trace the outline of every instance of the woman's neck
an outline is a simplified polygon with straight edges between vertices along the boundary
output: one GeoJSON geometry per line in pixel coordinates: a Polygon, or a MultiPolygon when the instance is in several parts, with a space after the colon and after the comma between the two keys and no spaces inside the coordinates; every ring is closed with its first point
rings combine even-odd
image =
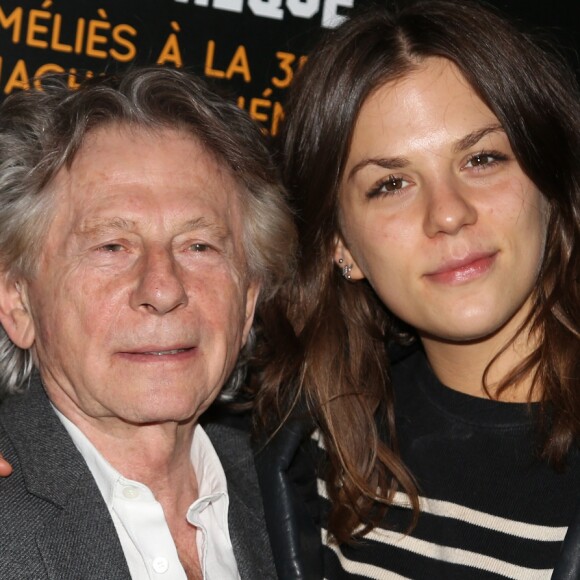
{"type": "Polygon", "coordinates": [[[528,308],[513,318],[492,335],[480,340],[461,342],[448,341],[422,334],[421,339],[429,361],[438,379],[448,387],[476,397],[491,398],[507,402],[523,402],[538,400],[542,393],[534,392],[530,398],[533,374],[528,374],[523,380],[497,394],[497,388],[502,382],[536,347],[537,342],[527,329],[510,342],[525,319],[528,308]],[[486,388],[484,388],[484,374],[486,388]]]}

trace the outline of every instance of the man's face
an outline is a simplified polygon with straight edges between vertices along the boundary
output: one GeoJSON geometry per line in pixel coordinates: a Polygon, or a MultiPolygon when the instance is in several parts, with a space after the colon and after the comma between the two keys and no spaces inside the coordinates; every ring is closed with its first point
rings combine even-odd
{"type": "Polygon", "coordinates": [[[26,286],[29,311],[34,330],[33,350],[45,385],[53,402],[71,418],[118,418],[129,423],[182,421],[197,417],[216,397],[230,373],[251,326],[258,289],[246,279],[242,235],[241,188],[199,142],[183,132],[167,130],[153,132],[108,125],[90,133],[69,170],[63,168],[54,182],[55,216],[41,251],[37,274],[26,286]]]}

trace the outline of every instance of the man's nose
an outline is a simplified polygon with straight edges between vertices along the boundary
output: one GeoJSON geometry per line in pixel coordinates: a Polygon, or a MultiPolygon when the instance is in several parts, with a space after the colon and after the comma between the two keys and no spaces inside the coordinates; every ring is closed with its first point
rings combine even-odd
{"type": "Polygon", "coordinates": [[[431,186],[426,196],[426,207],[424,219],[424,231],[428,237],[434,237],[439,234],[456,235],[463,227],[476,223],[478,216],[477,209],[469,198],[469,189],[464,184],[456,183],[451,180],[447,181],[439,180],[435,185],[431,186]]]}
{"type": "Polygon", "coordinates": [[[157,248],[146,251],[142,257],[138,275],[137,285],[131,296],[131,305],[135,310],[145,309],[154,314],[163,315],[187,304],[188,300],[187,293],[182,278],[179,265],[170,251],[163,248],[157,248]]]}

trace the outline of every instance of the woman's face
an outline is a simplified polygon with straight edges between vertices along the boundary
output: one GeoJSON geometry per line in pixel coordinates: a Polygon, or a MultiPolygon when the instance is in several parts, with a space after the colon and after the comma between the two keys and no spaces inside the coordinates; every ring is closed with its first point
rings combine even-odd
{"type": "Polygon", "coordinates": [[[386,306],[401,319],[415,327],[423,338],[448,341],[481,340],[522,319],[529,309],[531,295],[543,257],[549,207],[540,192],[520,168],[498,119],[476,94],[455,66],[445,59],[429,58],[407,76],[381,87],[364,103],[357,121],[340,191],[340,210],[343,238],[338,240],[335,258],[353,266],[352,280],[367,278],[386,306]]]}

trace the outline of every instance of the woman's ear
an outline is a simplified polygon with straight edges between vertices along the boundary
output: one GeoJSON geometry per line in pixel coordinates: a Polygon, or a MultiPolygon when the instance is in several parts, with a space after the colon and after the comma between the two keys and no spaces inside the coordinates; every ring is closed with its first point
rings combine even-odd
{"type": "Polygon", "coordinates": [[[0,323],[9,337],[16,346],[23,349],[28,349],[32,347],[35,338],[35,334],[33,320],[30,311],[26,285],[24,281],[16,279],[12,276],[4,272],[0,274],[0,323]]]}
{"type": "Polygon", "coordinates": [[[334,262],[341,271],[342,275],[348,280],[355,281],[360,280],[365,278],[365,276],[354,259],[350,251],[341,236],[337,236],[335,240],[334,262]]]}

